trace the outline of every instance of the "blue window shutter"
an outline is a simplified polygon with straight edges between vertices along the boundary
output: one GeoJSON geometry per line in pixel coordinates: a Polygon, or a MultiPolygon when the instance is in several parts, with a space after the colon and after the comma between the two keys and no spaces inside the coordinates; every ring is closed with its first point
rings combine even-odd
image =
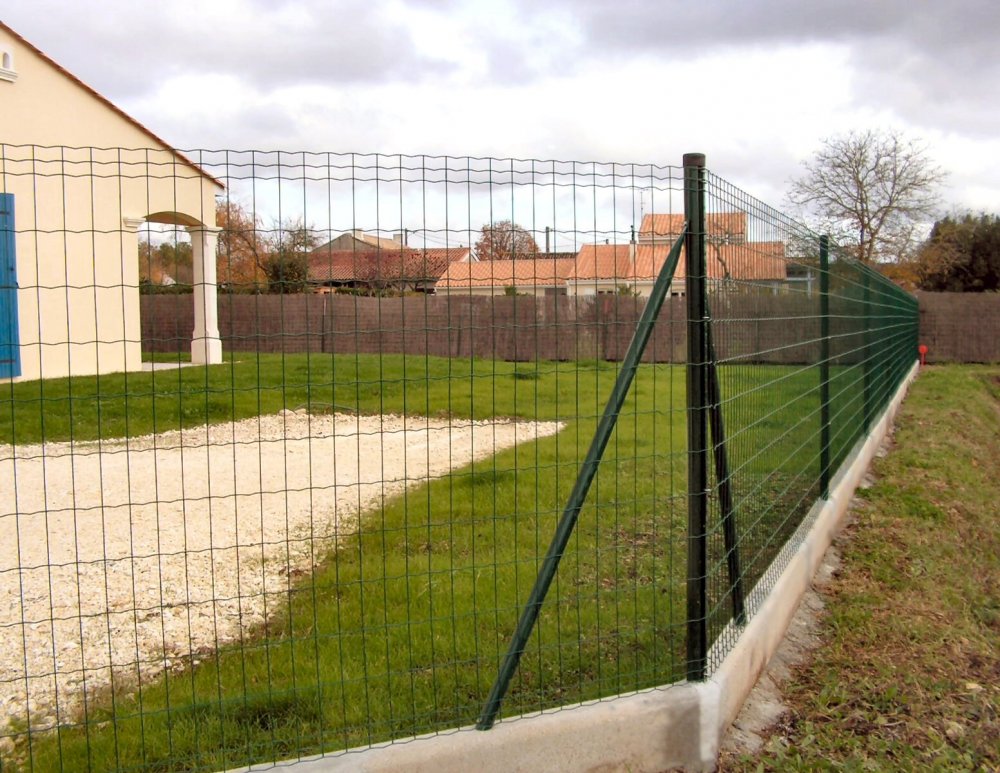
{"type": "Polygon", "coordinates": [[[0,193],[0,378],[18,377],[21,373],[18,318],[15,243],[14,216],[14,195],[9,193],[0,193]]]}

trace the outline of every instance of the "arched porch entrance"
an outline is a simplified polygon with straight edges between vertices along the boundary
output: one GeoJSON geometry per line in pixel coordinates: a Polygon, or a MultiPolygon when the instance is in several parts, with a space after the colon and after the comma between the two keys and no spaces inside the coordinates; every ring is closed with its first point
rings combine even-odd
{"type": "Polygon", "coordinates": [[[144,222],[174,226],[185,230],[190,237],[192,256],[192,275],[191,279],[194,320],[190,343],[191,360],[193,364],[217,364],[222,362],[222,347],[218,324],[217,281],[216,257],[219,227],[208,225],[185,213],[160,211],[139,219],[126,218],[123,222],[124,228],[135,234],[135,256],[138,264],[138,232],[144,222]]]}

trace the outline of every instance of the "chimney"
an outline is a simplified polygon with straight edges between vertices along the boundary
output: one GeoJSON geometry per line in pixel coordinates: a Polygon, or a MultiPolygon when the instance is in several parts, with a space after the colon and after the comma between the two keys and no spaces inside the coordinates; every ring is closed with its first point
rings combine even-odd
{"type": "Polygon", "coordinates": [[[634,264],[636,257],[636,246],[635,229],[633,224],[631,228],[631,236],[629,244],[629,255],[630,259],[634,264]]]}

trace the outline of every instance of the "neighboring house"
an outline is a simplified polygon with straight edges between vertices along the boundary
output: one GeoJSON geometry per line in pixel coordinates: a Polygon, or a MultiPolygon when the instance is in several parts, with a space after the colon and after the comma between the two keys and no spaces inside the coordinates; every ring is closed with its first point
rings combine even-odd
{"type": "Polygon", "coordinates": [[[0,280],[0,378],[29,379],[141,369],[138,254],[138,231],[144,220],[186,228],[193,240],[195,327],[191,346],[194,362],[221,362],[215,292],[215,196],[223,191],[222,184],[6,26],[0,22],[0,280]]]}
{"type": "Polygon", "coordinates": [[[442,248],[409,248],[394,240],[392,249],[352,249],[332,248],[328,246],[345,242],[340,237],[311,252],[309,259],[309,282],[318,291],[327,292],[343,289],[374,293],[391,292],[434,292],[436,285],[452,264],[467,264],[472,259],[470,247],[442,248]]]}
{"type": "MultiPolygon", "coordinates": [[[[648,298],[653,284],[669,253],[673,242],[649,244],[601,245],[585,245],[578,254],[574,269],[566,278],[570,294],[577,295],[612,294],[626,292],[648,298]]],[[[785,284],[787,279],[787,263],[785,259],[784,244],[779,242],[718,243],[708,242],[706,258],[707,277],[712,280],[777,287],[785,284]]],[[[682,250],[670,289],[670,295],[681,295],[685,293],[686,261],[682,250]]]]}
{"type": "MultiPolygon", "coordinates": [[[[788,274],[790,263],[786,257],[785,244],[781,242],[714,243],[709,241],[706,249],[707,275],[710,280],[729,282],[735,285],[749,285],[769,287],[776,289],[787,287],[789,279],[788,274]]],[[[678,268],[678,277],[686,276],[683,252],[678,268]]]]}
{"type": "Polygon", "coordinates": [[[454,295],[501,295],[512,292],[540,297],[567,294],[566,277],[571,273],[576,262],[574,258],[522,258],[510,260],[480,261],[471,263],[452,263],[436,285],[437,294],[454,295]]]}
{"type": "MultiPolygon", "coordinates": [[[[672,246],[665,242],[661,244],[622,244],[584,245],[579,251],[573,269],[567,277],[568,292],[573,295],[615,294],[626,292],[645,297],[649,295],[652,285],[672,246]]],[[[676,277],[673,286],[678,287],[676,277]]]]}

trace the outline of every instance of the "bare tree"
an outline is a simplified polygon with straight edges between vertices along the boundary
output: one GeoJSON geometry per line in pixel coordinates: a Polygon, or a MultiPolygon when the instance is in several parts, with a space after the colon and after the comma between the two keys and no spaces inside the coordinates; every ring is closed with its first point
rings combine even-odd
{"type": "Polygon", "coordinates": [[[932,218],[938,201],[937,189],[946,174],[928,158],[922,144],[904,137],[899,132],[867,130],[827,139],[811,160],[804,163],[805,173],[791,183],[790,200],[820,219],[822,229],[854,243],[860,260],[869,264],[880,259],[895,260],[907,254],[918,241],[916,231],[920,224],[932,218]]]}
{"type": "Polygon", "coordinates": [[[538,246],[531,234],[522,227],[508,220],[483,225],[481,235],[474,248],[478,260],[508,260],[532,257],[538,254],[539,250],[538,246]]]}

